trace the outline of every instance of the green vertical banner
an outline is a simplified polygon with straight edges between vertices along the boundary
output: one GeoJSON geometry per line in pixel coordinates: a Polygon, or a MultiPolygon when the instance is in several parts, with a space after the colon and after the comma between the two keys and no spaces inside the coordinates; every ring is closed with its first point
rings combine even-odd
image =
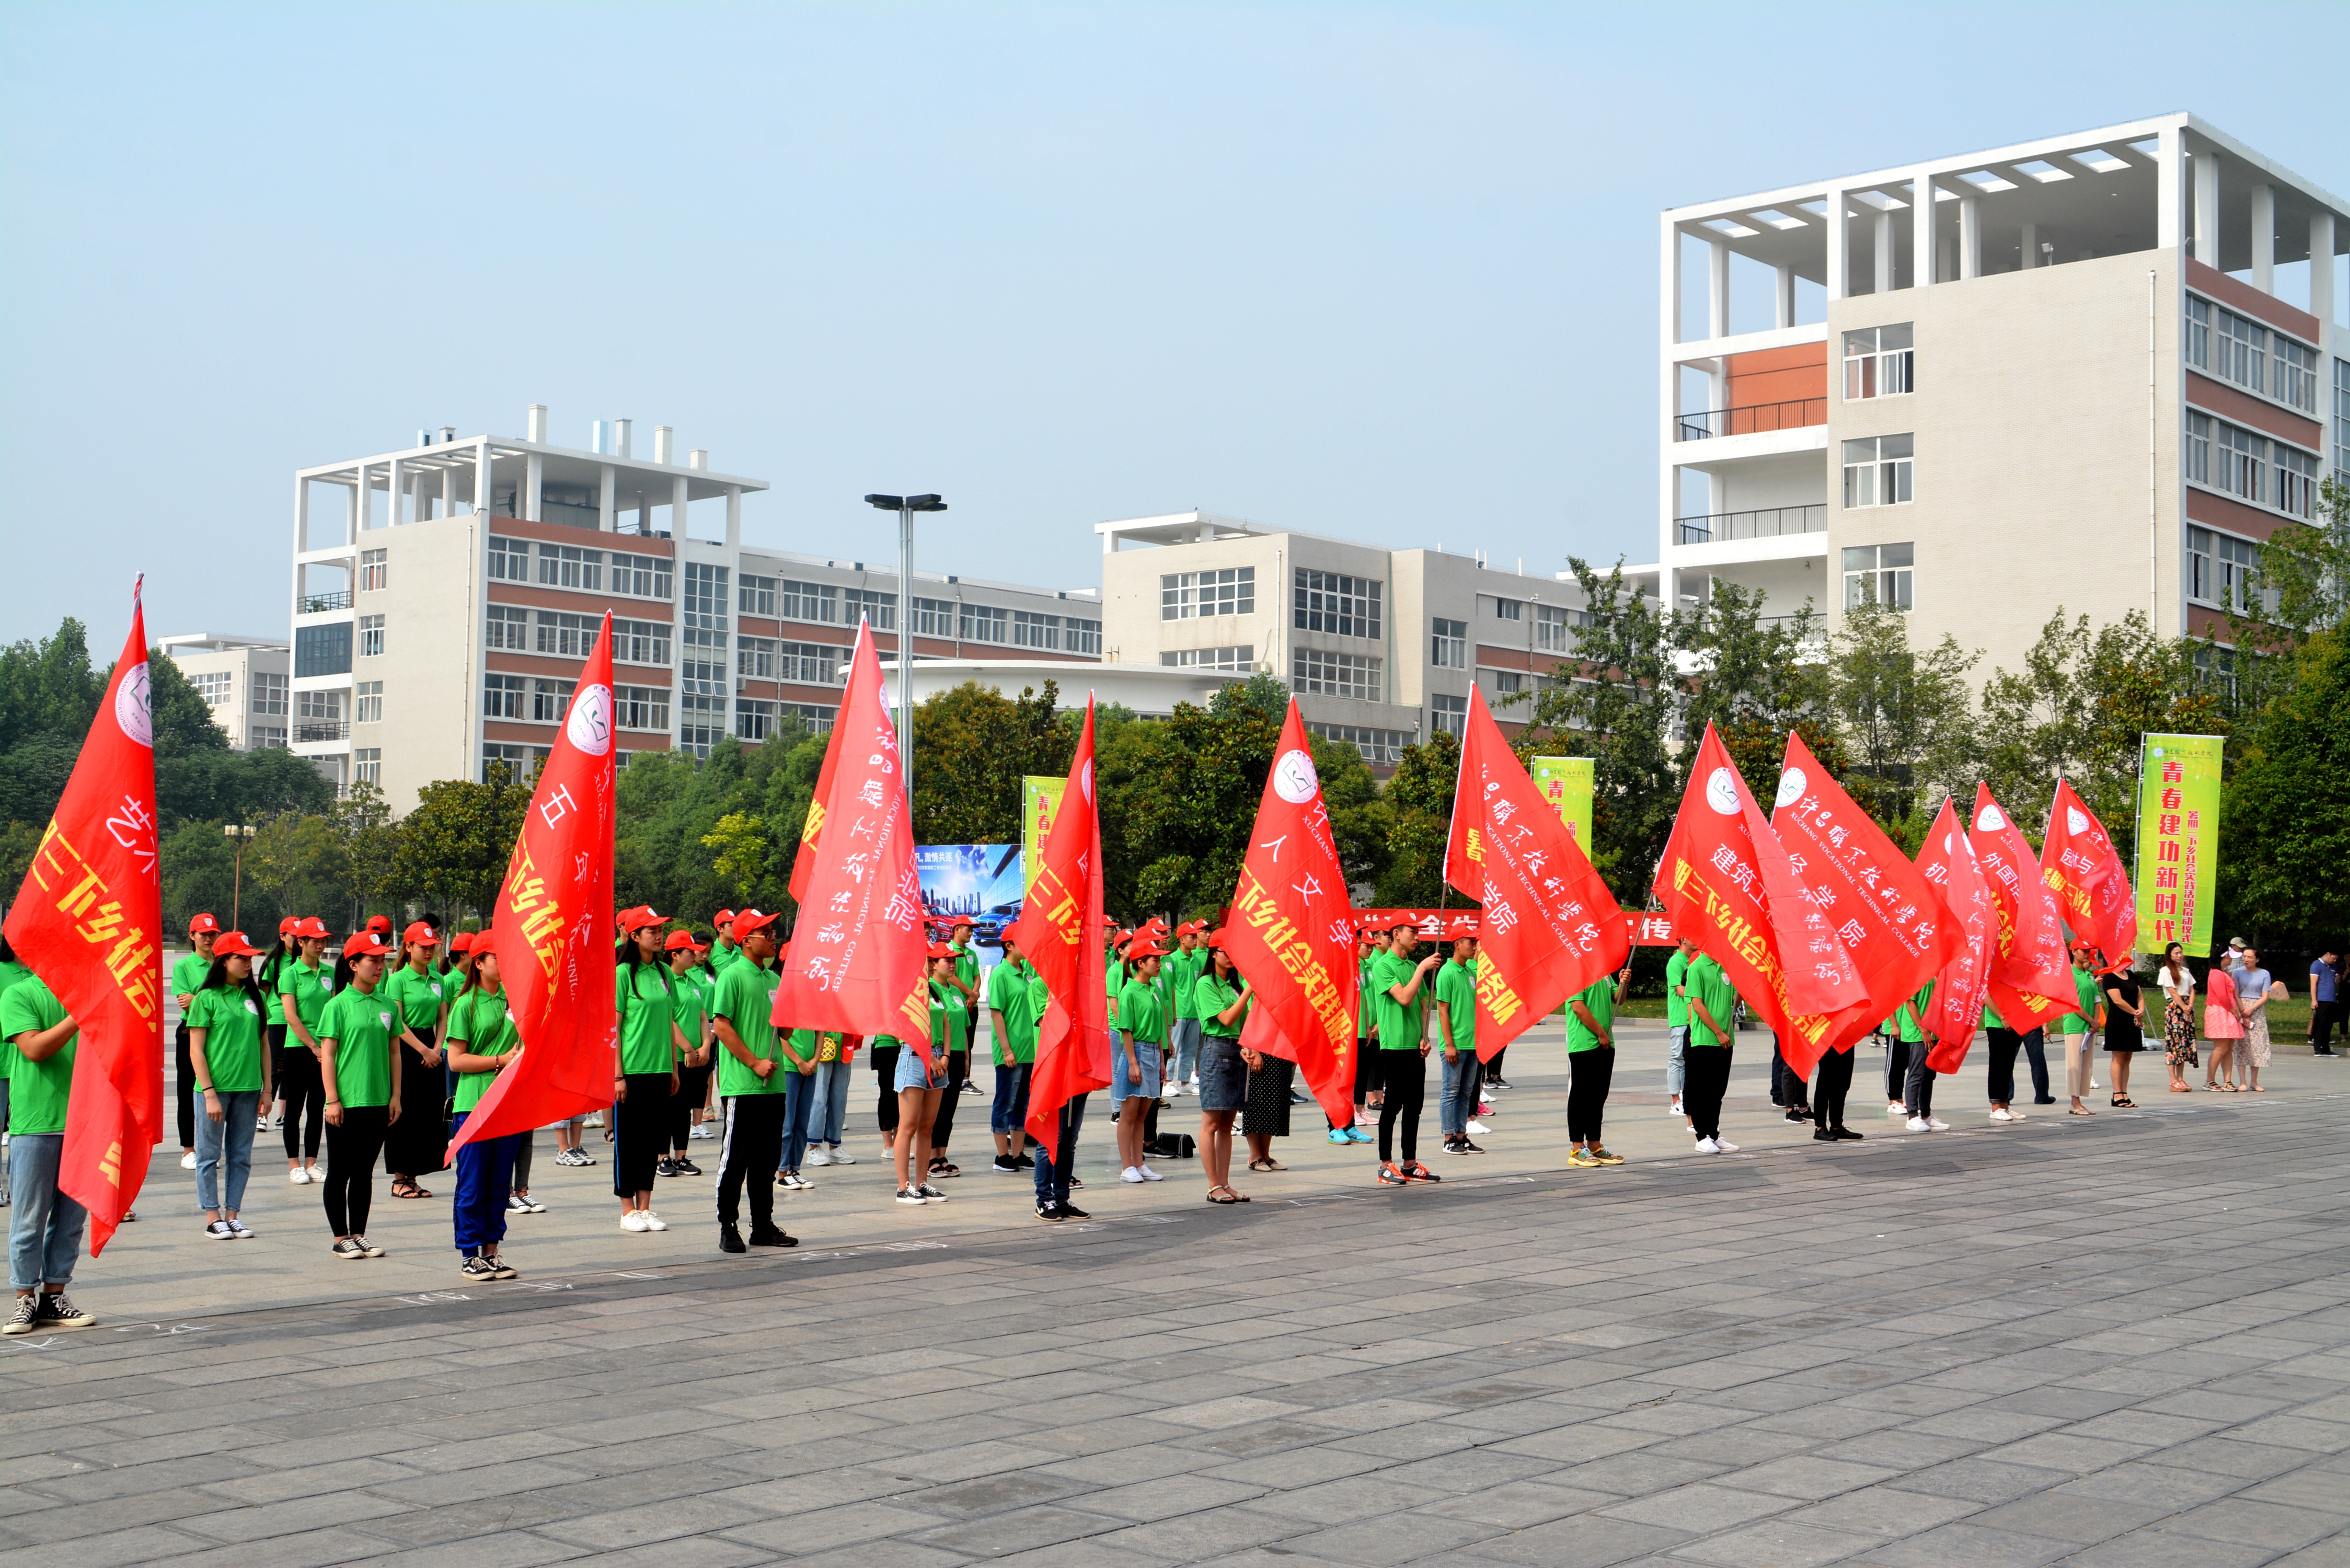
{"type": "Polygon", "coordinates": [[[1031,888],[1042,865],[1042,852],[1066,788],[1066,779],[1063,776],[1024,775],[1022,797],[1022,834],[1024,895],[1031,888]]]}
{"type": "Polygon", "coordinates": [[[1539,792],[1558,809],[1564,823],[1587,857],[1592,852],[1594,783],[1594,760],[1586,757],[1539,756],[1533,759],[1531,776],[1539,792]]]}
{"type": "Polygon", "coordinates": [[[2176,940],[2190,958],[2209,957],[2212,942],[2211,921],[2216,900],[2222,747],[2220,736],[2143,734],[2136,877],[2139,930],[2146,950],[2158,954],[2176,940]]]}

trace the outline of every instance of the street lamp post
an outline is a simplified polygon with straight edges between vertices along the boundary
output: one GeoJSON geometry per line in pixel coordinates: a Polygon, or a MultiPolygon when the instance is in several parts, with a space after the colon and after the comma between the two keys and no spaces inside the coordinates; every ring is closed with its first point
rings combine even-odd
{"type": "Polygon", "coordinates": [[[255,827],[246,825],[231,825],[224,827],[224,835],[233,844],[235,856],[235,869],[233,886],[232,929],[241,929],[241,879],[242,856],[255,833],[255,827]]]}
{"type": "Polygon", "coordinates": [[[901,495],[873,493],[865,496],[867,503],[879,510],[894,511],[899,514],[899,580],[897,645],[899,682],[898,722],[902,775],[910,807],[912,788],[911,767],[912,749],[910,678],[913,655],[912,560],[913,514],[944,512],[949,509],[938,493],[901,495]]]}

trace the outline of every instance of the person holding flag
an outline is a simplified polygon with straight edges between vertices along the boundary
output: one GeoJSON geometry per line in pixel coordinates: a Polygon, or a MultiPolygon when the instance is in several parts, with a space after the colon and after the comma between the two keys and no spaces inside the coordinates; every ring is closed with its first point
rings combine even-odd
{"type": "MultiPolygon", "coordinates": [[[[461,1253],[460,1271],[467,1280],[486,1281],[515,1278],[517,1272],[501,1252],[508,1211],[532,1212],[533,1205],[514,1209],[515,1159],[534,1134],[527,1129],[487,1139],[460,1142],[454,1160],[452,1213],[455,1249],[461,1253]]],[[[519,1046],[494,951],[485,945],[473,961],[468,982],[450,1003],[447,1019],[448,1059],[458,1075],[453,1131],[459,1133],[497,1075],[515,1065],[519,1046]]]]}
{"type": "Polygon", "coordinates": [[[16,1299],[1,1333],[10,1335],[95,1326],[97,1318],[74,1305],[68,1295],[88,1216],[83,1205],[59,1186],[79,1028],[44,980],[34,972],[0,993],[0,1034],[9,1064],[8,1108],[10,1207],[10,1273],[16,1299]]]}
{"type": "Polygon", "coordinates": [[[1440,952],[1414,960],[1418,932],[1411,921],[1401,921],[1391,928],[1388,946],[1372,964],[1384,1096],[1378,1123],[1378,1184],[1400,1186],[1411,1180],[1441,1180],[1416,1158],[1419,1122],[1424,1101],[1426,1076],[1425,1059],[1431,1046],[1425,1036],[1429,976],[1445,961],[1440,952]],[[1401,1123],[1401,1162],[1395,1160],[1396,1130],[1401,1123]]]}
{"type": "Polygon", "coordinates": [[[747,908],[733,918],[732,928],[739,956],[721,972],[712,1005],[713,1029],[721,1054],[718,1059],[722,1119],[721,1171],[715,1187],[721,1251],[736,1254],[748,1251],[737,1223],[744,1184],[748,1183],[752,1228],[749,1245],[788,1247],[797,1243],[774,1222],[775,1173],[782,1152],[787,1085],[780,1067],[782,1050],[771,1012],[779,977],[773,966],[777,949],[773,925],[777,916],[747,908]]]}
{"type": "Polygon", "coordinates": [[[986,992],[994,1053],[994,1090],[991,1109],[991,1132],[996,1149],[992,1168],[996,1174],[1015,1175],[1035,1163],[1025,1153],[1027,1102],[1035,1054],[1039,1017],[1049,997],[1035,969],[1021,957],[1016,938],[1007,930],[1001,939],[1003,958],[991,971],[986,992]]]}
{"type": "Polygon", "coordinates": [[[1702,952],[1688,965],[1683,977],[1690,1019],[1689,1047],[1684,1072],[1684,1103],[1698,1154],[1737,1153],[1740,1147],[1721,1136],[1720,1115],[1732,1064],[1739,996],[1722,965],[1709,953],[1702,952]]]}
{"type": "Polygon", "coordinates": [[[1467,1126],[1479,1097],[1482,1074],[1477,1050],[1477,926],[1469,920],[1453,934],[1451,960],[1438,970],[1433,986],[1438,1040],[1443,1048],[1443,1074],[1440,1105],[1440,1122],[1444,1153],[1464,1157],[1485,1152],[1470,1139],[1467,1126]]]}

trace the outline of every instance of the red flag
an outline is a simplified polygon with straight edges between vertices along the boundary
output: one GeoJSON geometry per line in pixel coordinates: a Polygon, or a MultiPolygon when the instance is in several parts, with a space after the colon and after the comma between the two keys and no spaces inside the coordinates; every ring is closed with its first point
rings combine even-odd
{"type": "Polygon", "coordinates": [[[929,1071],[935,1071],[926,979],[928,943],[899,737],[883,702],[878,657],[869,626],[861,623],[830,750],[840,761],[824,804],[826,821],[774,1000],[772,1021],[788,1027],[895,1037],[916,1051],[929,1071]]]}
{"type": "Polygon", "coordinates": [[[1846,1050],[1909,997],[1946,964],[1959,940],[1933,888],[1870,817],[1856,805],[1795,733],[1790,732],[1772,823],[1789,852],[1791,867],[1849,953],[1867,992],[1868,1010],[1863,1014],[1846,1015],[1824,1039],[1825,1049],[1846,1050]]]}
{"type": "MultiPolygon", "coordinates": [[[[828,741],[804,825],[787,888],[794,901],[803,901],[806,886],[816,860],[818,842],[826,817],[836,768],[842,748],[842,730],[837,722],[828,741]]],[[[861,696],[857,683],[865,677],[865,666],[853,658],[848,681],[839,710],[844,712],[861,696]]],[[[904,680],[911,661],[910,638],[899,637],[900,680],[904,680]]],[[[869,634],[869,625],[860,615],[858,640],[860,644],[869,634]]],[[[878,652],[874,662],[872,679],[879,680],[878,652]]]]}
{"type": "Polygon", "coordinates": [[[6,940],[78,1024],[58,1187],[88,1210],[90,1254],[97,1257],[135,1201],[162,1130],[161,922],[151,702],[142,608],[135,587],[132,622],[102,701],[5,923],[6,940]]]}
{"type": "Polygon", "coordinates": [[[1095,716],[1091,697],[1059,808],[1040,850],[1040,863],[1019,919],[1007,932],[1045,983],[1050,1001],[1040,1028],[1025,1127],[1058,1161],[1059,1113],[1070,1099],[1111,1083],[1111,1050],[1107,976],[1102,957],[1106,945],[1099,818],[1095,794],[1095,716]]]}
{"type": "Polygon", "coordinates": [[[2065,780],[2059,780],[2042,850],[2042,877],[2060,901],[2064,919],[2077,935],[2094,944],[2103,953],[2106,973],[2128,967],[2135,956],[2137,930],[2136,897],[2127,873],[2106,829],[2065,780]]]}
{"type": "Polygon", "coordinates": [[[1679,931],[1684,931],[1723,968],[1737,991],[1775,1036],[1781,1055],[1807,1078],[1845,1012],[1867,1012],[1866,993],[1840,942],[1797,884],[1780,840],[1757,806],[1713,727],[1709,725],[1652,888],[1679,931]],[[1792,971],[1782,957],[1793,950],[1803,967],[1792,971]]]}
{"type": "Polygon", "coordinates": [[[1269,1025],[1295,1048],[1297,1067],[1335,1127],[1351,1123],[1358,981],[1357,942],[1345,876],[1341,868],[1302,718],[1293,698],[1265,785],[1226,924],[1228,956],[1253,988],[1256,1010],[1270,1013],[1269,1025]]]}
{"type": "Polygon", "coordinates": [[[2021,1033],[2049,1025],[2065,1014],[2080,1012],[2071,978],[2070,964],[2055,899],[2041,878],[2037,860],[2024,836],[1993,798],[1986,784],[1980,783],[1969,839],[1990,886],[2000,923],[1989,982],[1993,1003],[2008,1027],[2021,1033]]]}
{"type": "Polygon", "coordinates": [[[562,728],[543,767],[494,910],[490,940],[521,1046],[514,1066],[496,1075],[449,1146],[449,1159],[466,1143],[535,1128],[611,1105],[616,1054],[613,873],[615,815],[614,701],[608,610],[562,728]]]}
{"type": "Polygon", "coordinates": [[[1957,1073],[1980,1026],[1999,929],[1998,909],[1971,845],[1963,831],[1953,802],[1947,797],[1915,862],[1922,875],[1933,885],[1958,943],[1936,978],[1936,990],[1921,1023],[1931,1042],[1928,1063],[1936,1073],[1957,1073]]]}
{"type": "Polygon", "coordinates": [[[1573,995],[1610,974],[1628,958],[1630,941],[1619,907],[1551,803],[1545,801],[1500,732],[1479,690],[1471,688],[1446,855],[1446,880],[1482,906],[1476,978],[1476,1042],[1479,1059],[1487,1060],[1573,995]]]}

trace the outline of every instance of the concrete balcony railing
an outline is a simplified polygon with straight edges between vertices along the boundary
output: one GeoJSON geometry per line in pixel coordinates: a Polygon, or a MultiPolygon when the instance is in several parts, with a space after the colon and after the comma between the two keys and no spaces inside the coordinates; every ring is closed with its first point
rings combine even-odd
{"type": "Polygon", "coordinates": [[[1686,441],[1721,437],[1766,433],[1826,424],[1827,400],[1819,397],[1679,414],[1674,419],[1674,441],[1686,441]]]}
{"type": "Polygon", "coordinates": [[[1678,545],[1691,545],[1731,540],[1765,538],[1825,531],[1825,504],[1677,517],[1678,545]]]}

